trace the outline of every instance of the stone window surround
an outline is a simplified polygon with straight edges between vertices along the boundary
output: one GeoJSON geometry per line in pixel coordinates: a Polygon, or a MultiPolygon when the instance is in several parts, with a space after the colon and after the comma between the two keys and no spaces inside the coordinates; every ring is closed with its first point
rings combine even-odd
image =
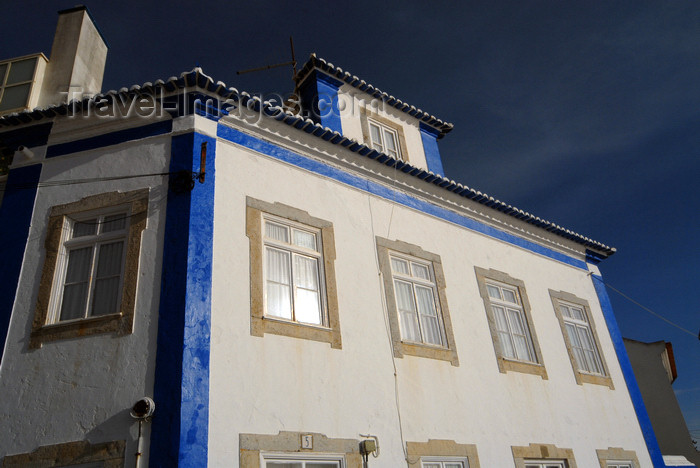
{"type": "Polygon", "coordinates": [[[488,270],[475,266],[479,292],[483,300],[498,366],[501,373],[506,373],[510,371],[539,375],[544,380],[548,379],[547,373],[531,314],[531,309],[523,281],[514,278],[506,273],[492,269],[488,270]],[[502,355],[499,337],[486,284],[487,280],[503,283],[517,288],[522,303],[522,307],[530,334],[537,363],[526,362],[507,358],[502,355]]]}
{"type": "Polygon", "coordinates": [[[446,295],[446,284],[442,266],[441,259],[438,255],[427,252],[418,246],[400,241],[393,241],[377,236],[376,241],[380,272],[382,277],[391,335],[393,351],[396,358],[401,358],[405,355],[410,355],[448,361],[454,366],[459,366],[459,362],[455,342],[446,295]],[[418,258],[431,263],[435,277],[435,283],[438,295],[439,311],[447,345],[445,348],[415,343],[402,342],[398,313],[395,296],[389,251],[393,251],[418,258]]]}
{"type": "Polygon", "coordinates": [[[635,451],[630,451],[617,447],[608,447],[608,449],[600,449],[596,450],[597,455],[601,468],[607,468],[607,461],[621,461],[630,462],[633,468],[639,468],[640,466],[638,458],[635,451]]]}
{"type": "Polygon", "coordinates": [[[529,460],[540,460],[565,461],[567,468],[577,468],[576,462],[573,453],[573,449],[563,448],[559,448],[551,444],[534,444],[532,443],[527,446],[511,446],[515,464],[515,468],[525,468],[525,463],[529,460]]]}
{"type": "Polygon", "coordinates": [[[45,244],[45,257],[29,343],[29,349],[38,349],[46,342],[99,334],[114,333],[121,336],[132,333],[133,327],[139,260],[142,232],[146,228],[149,193],[148,188],[126,192],[109,192],[86,197],[78,201],[52,207],[49,214],[45,244]],[[92,317],[64,322],[47,323],[52,296],[57,288],[56,267],[62,247],[62,235],[66,218],[82,212],[105,209],[122,205],[129,207],[129,223],[121,295],[121,309],[120,313],[92,317]]]}
{"type": "Polygon", "coordinates": [[[383,117],[365,106],[360,106],[360,118],[363,140],[368,147],[372,148],[368,119],[369,118],[397,132],[398,143],[400,154],[400,159],[405,162],[410,162],[410,160],[403,128],[401,124],[383,117]]]}
{"type": "Polygon", "coordinates": [[[561,291],[555,291],[550,289],[549,292],[555,312],[561,328],[564,340],[577,384],[581,385],[585,383],[607,386],[613,391],[614,387],[604,356],[602,352],[595,325],[592,319],[590,306],[587,301],[567,292],[561,291]],[[580,371],[577,366],[572,346],[568,334],[566,330],[563,316],[559,305],[559,301],[567,302],[582,307],[587,318],[593,340],[597,350],[605,375],[595,375],[580,371]]]}
{"type": "Polygon", "coordinates": [[[86,441],[79,441],[42,446],[28,453],[5,456],[2,466],[4,468],[17,468],[30,466],[34,468],[47,468],[68,466],[99,462],[103,462],[103,468],[124,468],[124,463],[126,442],[124,440],[93,444],[86,441]]]}
{"type": "Polygon", "coordinates": [[[261,468],[261,452],[300,454],[307,453],[311,455],[318,454],[337,454],[344,455],[345,461],[345,468],[362,468],[362,458],[359,447],[360,441],[353,439],[343,439],[329,438],[321,433],[280,431],[277,435],[255,434],[239,434],[239,440],[240,466],[248,468],[261,468]],[[309,449],[302,449],[301,439],[306,435],[313,435],[313,447],[309,449]]]}
{"type": "Polygon", "coordinates": [[[251,335],[261,337],[268,333],[329,343],[332,348],[341,349],[342,347],[334,263],[336,258],[334,232],[332,223],[311,216],[305,211],[279,203],[270,203],[248,197],[246,197],[246,234],[249,239],[250,253],[250,289],[251,335]],[[325,313],[328,326],[309,325],[266,316],[264,312],[264,294],[263,259],[262,218],[263,213],[269,214],[310,226],[320,230],[322,246],[323,268],[325,283],[325,313]]]}
{"type": "Polygon", "coordinates": [[[466,458],[469,464],[468,468],[480,468],[479,460],[476,445],[472,444],[458,444],[453,440],[429,439],[428,442],[406,442],[406,448],[409,467],[421,468],[421,457],[445,457],[466,458]]]}

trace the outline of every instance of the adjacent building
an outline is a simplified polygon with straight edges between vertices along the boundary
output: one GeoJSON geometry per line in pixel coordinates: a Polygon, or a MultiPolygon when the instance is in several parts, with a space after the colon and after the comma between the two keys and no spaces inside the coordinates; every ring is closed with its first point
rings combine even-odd
{"type": "MultiPolygon", "coordinates": [[[[297,95],[271,103],[217,82],[198,68],[174,78],[101,94],[100,86],[106,47],[84,6],[61,12],[51,58],[35,55],[33,75],[20,83],[30,90],[5,105],[11,80],[0,97],[0,144],[12,160],[0,213],[3,268],[0,274],[0,456],[3,466],[357,468],[361,466],[443,468],[644,468],[665,466],[632,371],[597,265],[615,250],[445,177],[438,143],[453,126],[384,92],[312,54],[297,76],[297,95]],[[71,68],[64,49],[58,41],[76,45],[71,68]]],[[[0,62],[11,74],[18,61],[0,62]]]]}

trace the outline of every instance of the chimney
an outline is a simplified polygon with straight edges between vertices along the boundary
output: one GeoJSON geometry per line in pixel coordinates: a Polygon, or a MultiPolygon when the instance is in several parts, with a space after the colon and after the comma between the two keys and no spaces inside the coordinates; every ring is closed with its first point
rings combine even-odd
{"type": "Polygon", "coordinates": [[[89,12],[85,6],[80,5],[70,9],[59,11],[59,16],[50,56],[46,69],[39,106],[43,107],[55,104],[65,103],[73,99],[78,99],[99,93],[101,89],[108,47],[101,33],[93,21],[89,12]]]}

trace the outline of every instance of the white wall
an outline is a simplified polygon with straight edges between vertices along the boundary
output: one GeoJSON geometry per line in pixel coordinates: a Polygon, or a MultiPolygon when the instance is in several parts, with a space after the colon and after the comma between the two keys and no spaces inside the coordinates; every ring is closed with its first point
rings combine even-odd
{"type": "MultiPolygon", "coordinates": [[[[406,441],[425,442],[429,439],[451,439],[459,443],[476,444],[483,468],[513,467],[511,446],[545,443],[573,449],[579,468],[599,466],[595,450],[617,447],[636,451],[643,468],[652,467],[591,280],[587,272],[369,195],[361,191],[220,140],[217,149],[212,318],[209,449],[210,467],[238,466],[238,433],[275,434],[282,430],[317,432],[336,438],[358,438],[359,432],[379,435],[382,456],[371,460],[371,467],[405,467],[402,446],[406,441]],[[328,344],[268,334],[261,338],[250,335],[249,241],[245,231],[245,196],[289,205],[333,223],[336,243],[336,267],[342,350],[332,349],[328,344]],[[448,362],[409,356],[396,360],[404,442],[400,438],[395,396],[391,347],[387,332],[376,259],[374,236],[409,242],[441,256],[447,285],[446,291],[460,364],[457,368],[448,362]],[[474,266],[497,269],[524,281],[532,309],[532,315],[549,379],[513,372],[502,374],[498,370],[483,303],[477,288],[474,266]],[[588,301],[615,388],[589,384],[577,385],[548,290],[564,290],[588,301]]],[[[354,130],[342,122],[347,134],[354,130]]]]}

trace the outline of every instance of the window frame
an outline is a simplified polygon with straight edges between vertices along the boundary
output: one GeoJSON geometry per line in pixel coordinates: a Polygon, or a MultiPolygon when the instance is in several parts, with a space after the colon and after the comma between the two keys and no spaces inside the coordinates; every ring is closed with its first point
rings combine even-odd
{"type": "Polygon", "coordinates": [[[265,457],[278,457],[282,459],[313,461],[320,459],[329,458],[334,462],[342,458],[341,468],[362,468],[363,464],[359,448],[360,441],[356,439],[348,439],[330,438],[321,433],[305,432],[281,431],[277,434],[253,434],[239,433],[239,466],[249,468],[265,468],[265,457]],[[312,448],[305,448],[302,439],[309,436],[313,437],[312,448]]]}
{"type": "Polygon", "coordinates": [[[428,457],[421,457],[420,461],[421,465],[420,464],[421,468],[425,468],[425,464],[440,464],[440,468],[445,468],[445,463],[453,463],[451,464],[460,463],[462,468],[470,468],[469,460],[465,458],[445,457],[436,457],[430,456],[428,457]]]}
{"type": "Polygon", "coordinates": [[[310,216],[307,212],[279,203],[270,203],[246,197],[246,234],[249,239],[250,259],[250,295],[251,335],[261,337],[267,333],[329,343],[333,349],[342,349],[335,274],[335,245],[333,225],[327,221],[310,216]],[[325,315],[321,325],[289,320],[282,317],[266,314],[266,281],[265,270],[266,256],[264,219],[276,220],[316,232],[319,245],[319,282],[321,307],[325,309],[325,315]]]}
{"type": "Polygon", "coordinates": [[[511,450],[514,458],[515,468],[526,468],[527,463],[563,463],[563,468],[577,468],[577,466],[572,449],[568,448],[559,448],[552,444],[534,444],[532,443],[527,446],[511,446],[511,450]]]}
{"type": "Polygon", "coordinates": [[[606,449],[597,449],[596,452],[599,462],[601,468],[612,468],[612,467],[626,464],[632,468],[639,468],[640,464],[635,451],[629,450],[625,450],[620,447],[609,447],[606,449]]]}
{"type": "MultiPolygon", "coordinates": [[[[370,122],[391,132],[395,136],[398,156],[396,159],[406,162],[410,162],[410,158],[402,125],[398,122],[392,121],[371,110],[365,106],[360,106],[360,122],[362,130],[362,136],[366,146],[375,150],[370,129],[370,122]]],[[[384,154],[391,156],[387,151],[379,151],[384,154]]]]}
{"type": "Polygon", "coordinates": [[[553,306],[554,311],[561,329],[562,335],[577,384],[582,386],[584,383],[606,386],[613,390],[614,387],[604,355],[601,350],[602,350],[589,304],[587,301],[565,291],[556,291],[549,288],[549,293],[553,306]],[[574,348],[570,340],[566,327],[567,320],[562,312],[561,305],[571,305],[580,308],[587,319],[587,324],[598,359],[603,371],[602,374],[593,373],[580,369],[575,356],[574,348]]]}
{"type": "Polygon", "coordinates": [[[31,54],[33,55],[23,56],[0,62],[0,66],[5,65],[7,66],[2,76],[0,76],[0,109],[4,98],[7,88],[29,85],[28,92],[23,106],[16,107],[0,110],[0,115],[16,112],[29,108],[33,93],[39,67],[39,61],[41,54],[31,54]],[[8,85],[7,82],[11,71],[12,65],[21,62],[34,59],[34,66],[31,78],[27,80],[19,81],[8,85]]]}
{"type": "Polygon", "coordinates": [[[369,127],[369,146],[374,149],[395,159],[399,160],[403,160],[399,140],[399,136],[397,130],[380,122],[373,118],[368,118],[367,123],[369,127]],[[393,139],[395,149],[393,151],[388,148],[387,135],[391,136],[393,139]],[[375,127],[378,131],[380,141],[376,141],[373,135],[372,127],[375,127]]]}
{"type": "Polygon", "coordinates": [[[389,322],[394,355],[398,358],[408,355],[448,361],[454,366],[459,366],[459,363],[446,295],[446,285],[441,260],[438,255],[427,252],[415,245],[400,241],[394,241],[376,236],[376,242],[378,259],[389,322]],[[435,284],[435,303],[437,308],[438,322],[442,324],[441,332],[444,340],[444,346],[440,346],[404,340],[401,332],[400,317],[395,293],[393,273],[391,266],[391,255],[414,258],[419,262],[431,266],[435,284]]]}
{"type": "MultiPolygon", "coordinates": [[[[320,461],[325,462],[338,463],[338,468],[345,468],[345,454],[323,453],[297,453],[275,452],[260,452],[260,468],[268,468],[267,461],[286,461],[290,462],[303,463],[302,468],[308,468],[306,464],[320,461]]],[[[314,468],[314,464],[309,467],[314,468]]]]}
{"type": "Polygon", "coordinates": [[[146,228],[149,199],[149,188],[125,192],[111,192],[89,196],[75,202],[55,206],[50,209],[45,242],[45,257],[29,343],[29,349],[39,348],[46,342],[100,334],[113,333],[120,336],[132,333],[133,327],[142,232],[146,228]],[[64,244],[69,218],[74,219],[95,212],[113,212],[118,210],[129,213],[129,222],[126,231],[120,288],[119,311],[115,313],[62,321],[54,321],[56,316],[57,285],[62,285],[61,270],[66,262],[64,244]]]}
{"type": "Polygon", "coordinates": [[[423,468],[423,463],[450,462],[450,461],[463,463],[463,468],[480,468],[480,464],[476,444],[463,444],[457,443],[453,440],[437,439],[430,439],[426,442],[406,442],[406,450],[408,465],[412,468],[423,468]]]}
{"type": "Polygon", "coordinates": [[[537,375],[546,381],[548,378],[547,373],[532,316],[530,304],[523,281],[512,277],[506,273],[492,269],[488,270],[474,266],[480,295],[483,301],[494,348],[495,355],[500,373],[506,373],[512,371],[537,375]],[[502,347],[491,297],[488,292],[488,283],[495,283],[507,286],[518,293],[525,326],[529,332],[529,341],[534,357],[534,361],[527,361],[505,356],[502,347]]]}

